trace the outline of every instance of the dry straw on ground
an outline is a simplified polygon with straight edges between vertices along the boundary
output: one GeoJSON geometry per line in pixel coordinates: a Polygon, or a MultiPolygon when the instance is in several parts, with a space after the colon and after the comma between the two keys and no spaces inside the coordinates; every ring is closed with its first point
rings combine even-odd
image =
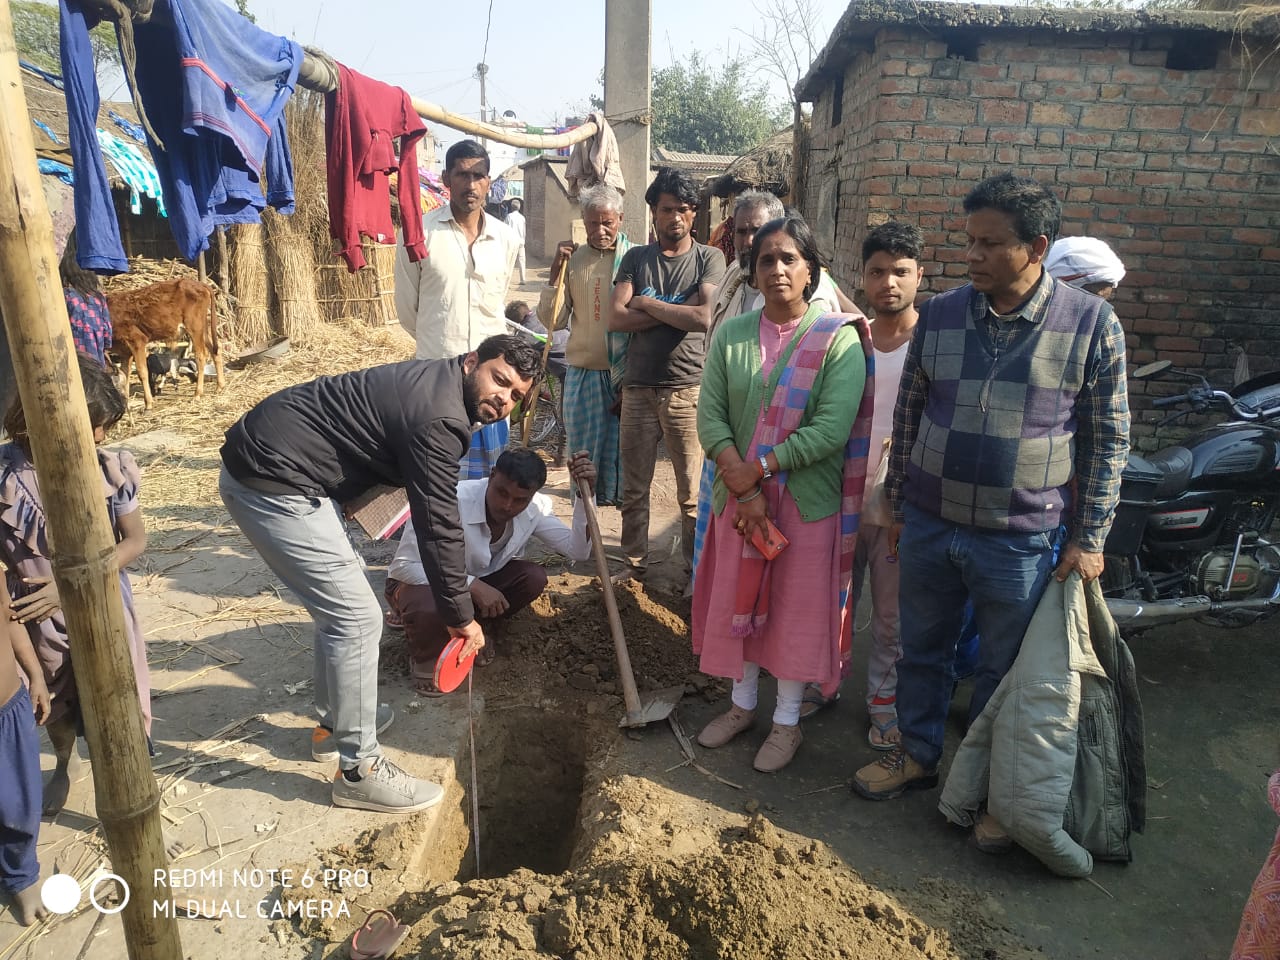
{"type": "Polygon", "coordinates": [[[304,346],[275,363],[257,363],[240,370],[227,370],[227,382],[221,391],[215,391],[212,380],[207,383],[205,397],[195,397],[191,386],[185,383],[174,393],[163,393],[149,412],[132,404],[126,417],[114,430],[110,439],[128,444],[128,437],[160,429],[182,435],[183,447],[147,461],[145,499],[151,505],[166,504],[168,514],[185,509],[197,520],[210,503],[217,503],[216,484],[218,452],[226,430],[247,410],[277,390],[319,377],[411,358],[415,344],[399,327],[371,328],[359,322],[318,325],[304,346]]]}
{"type": "Polygon", "coordinates": [[[219,393],[209,382],[204,398],[194,397],[191,388],[184,384],[175,395],[161,396],[151,411],[130,408],[130,416],[115,429],[114,440],[163,427],[183,434],[194,444],[204,441],[221,443],[222,434],[237,418],[262,399],[280,389],[325,375],[331,375],[412,358],[414,343],[399,327],[372,329],[358,323],[322,324],[303,349],[295,349],[280,361],[257,363],[238,371],[227,370],[228,382],[219,393]]]}

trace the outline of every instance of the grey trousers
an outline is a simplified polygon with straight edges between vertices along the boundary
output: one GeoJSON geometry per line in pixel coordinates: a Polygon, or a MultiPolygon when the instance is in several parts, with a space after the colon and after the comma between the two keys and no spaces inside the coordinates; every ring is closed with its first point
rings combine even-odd
{"type": "Polygon", "coordinates": [[[620,454],[623,477],[621,546],[630,566],[645,570],[649,561],[650,491],[655,470],[659,442],[664,440],[675,477],[676,497],[681,513],[681,543],[686,576],[691,573],[696,523],[698,484],[704,456],[697,436],[697,403],[701,387],[695,386],[679,389],[628,386],[624,388],[620,424],[620,454]]]}
{"type": "Polygon", "coordinates": [[[321,498],[261,493],[235,480],[223,467],[219,479],[219,491],[228,512],[277,577],[296,595],[315,621],[314,654],[314,692],[321,725],[332,729],[343,770],[356,766],[360,760],[380,754],[376,736],[377,684],[379,651],[383,613],[334,503],[321,498]]]}

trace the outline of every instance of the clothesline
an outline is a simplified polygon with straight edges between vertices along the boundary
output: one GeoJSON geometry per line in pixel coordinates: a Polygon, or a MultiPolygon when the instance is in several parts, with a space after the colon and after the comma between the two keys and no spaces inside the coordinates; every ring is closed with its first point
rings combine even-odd
{"type": "MultiPolygon", "coordinates": [[[[260,211],[269,205],[286,214],[294,212],[293,164],[284,123],[284,106],[297,85],[326,94],[326,170],[330,231],[352,271],[364,266],[360,237],[391,238],[396,232],[391,218],[388,173],[420,187],[415,144],[426,133],[425,119],[512,145],[552,150],[608,136],[607,124],[599,113],[578,128],[551,135],[504,129],[464,118],[338,63],[321,50],[305,50],[300,44],[254,26],[221,0],[161,0],[165,15],[131,23],[136,60],[130,73],[139,118],[151,144],[161,195],[180,253],[194,262],[218,225],[258,222],[260,211]]],[[[74,168],[78,263],[87,269],[113,273],[128,269],[104,168],[104,153],[108,154],[136,192],[157,195],[137,174],[128,145],[95,131],[99,101],[85,10],[94,0],[58,0],[63,25],[60,48],[74,168]]],[[[421,203],[401,205],[403,236],[411,261],[421,258],[421,203]]]]}
{"type": "MultiPolygon", "coordinates": [[[[596,135],[598,128],[594,122],[588,122],[559,134],[530,134],[496,126],[452,113],[440,105],[411,96],[411,106],[420,117],[459,130],[512,146],[537,149],[557,149],[572,146],[596,135]]],[[[323,93],[330,93],[338,87],[337,72],[330,57],[322,51],[306,46],[297,84],[304,88],[323,93]]]]}

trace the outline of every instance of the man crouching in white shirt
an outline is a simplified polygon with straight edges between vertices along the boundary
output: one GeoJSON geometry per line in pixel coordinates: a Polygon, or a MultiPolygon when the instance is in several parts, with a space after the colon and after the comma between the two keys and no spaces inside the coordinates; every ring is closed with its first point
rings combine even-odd
{"type": "MultiPolygon", "coordinates": [[[[500,638],[510,617],[533,602],[547,586],[547,573],[541,565],[518,558],[532,537],[551,550],[575,562],[590,558],[591,544],[584,504],[580,496],[575,502],[572,530],[553,514],[551,498],[538,492],[546,481],[546,464],[530,449],[509,449],[500,454],[490,478],[460,481],[457,486],[458,506],[466,544],[465,568],[476,615],[490,641],[477,657],[481,665],[492,661],[493,640],[500,638]]],[[[406,633],[412,684],[421,696],[440,696],[434,682],[435,661],[450,637],[446,623],[438,614],[410,520],[388,572],[385,594],[390,610],[388,623],[401,622],[406,633]]],[[[594,494],[596,469],[585,450],[572,455],[568,464],[572,483],[584,479],[594,494]]]]}

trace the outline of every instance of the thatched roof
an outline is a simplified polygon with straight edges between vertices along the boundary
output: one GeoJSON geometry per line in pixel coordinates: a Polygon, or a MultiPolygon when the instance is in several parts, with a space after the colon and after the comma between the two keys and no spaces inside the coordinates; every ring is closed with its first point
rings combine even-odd
{"type": "Polygon", "coordinates": [[[783,197],[790,193],[794,157],[793,146],[793,127],[789,126],[770,137],[751,151],[733,161],[723,175],[710,181],[709,194],[719,198],[727,198],[748,190],[762,190],[783,197]]]}
{"type": "MultiPolygon", "coordinates": [[[[50,128],[61,142],[56,142],[38,126],[33,126],[32,134],[38,156],[56,160],[74,167],[69,150],[68,118],[64,92],[41,76],[24,69],[22,73],[23,87],[29,113],[33,121],[38,121],[50,128]]],[[[113,112],[134,123],[138,122],[133,105],[129,102],[102,101],[96,125],[104,130],[112,131],[127,141],[129,140],[108,116],[113,112]]],[[[127,189],[127,183],[108,160],[106,167],[109,184],[114,189],[127,189]]],[[[146,145],[138,145],[143,152],[149,154],[146,145]]]]}

